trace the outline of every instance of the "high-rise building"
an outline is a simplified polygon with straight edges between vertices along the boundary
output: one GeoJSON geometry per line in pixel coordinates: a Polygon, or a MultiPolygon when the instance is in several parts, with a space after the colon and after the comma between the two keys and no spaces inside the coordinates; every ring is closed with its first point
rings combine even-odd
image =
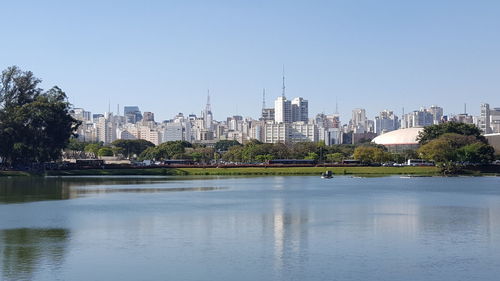
{"type": "Polygon", "coordinates": [[[492,133],[500,133],[500,108],[492,108],[494,109],[490,110],[490,128],[492,133]]]}
{"type": "Polygon", "coordinates": [[[289,141],[292,142],[308,142],[306,141],[317,142],[318,140],[318,127],[314,124],[310,124],[306,122],[294,122],[290,124],[290,131],[289,141]]]}
{"type": "Polygon", "coordinates": [[[393,111],[385,110],[381,112],[378,114],[380,115],[375,117],[375,133],[378,134],[391,131],[396,130],[399,128],[399,122],[398,118],[394,113],[393,111]]]}
{"type": "Polygon", "coordinates": [[[143,119],[142,121],[145,122],[154,122],[154,113],[150,112],[144,112],[143,119]]]}
{"type": "Polygon", "coordinates": [[[98,118],[98,122],[96,123],[97,135],[97,140],[104,143],[105,144],[109,144],[113,142],[113,141],[117,139],[116,133],[117,133],[116,123],[114,122],[112,113],[106,113],[104,117],[100,117],[98,118]]]}
{"type": "Polygon", "coordinates": [[[263,108],[262,111],[260,120],[263,121],[274,121],[275,119],[275,109],[273,108],[263,108]]]}
{"type": "Polygon", "coordinates": [[[421,110],[411,112],[407,114],[405,114],[401,120],[401,128],[405,128],[424,127],[429,126],[434,124],[434,120],[435,120],[434,116],[431,112],[424,108],[419,109],[421,110]]]}
{"type": "Polygon", "coordinates": [[[308,101],[304,99],[301,97],[297,97],[292,100],[291,103],[292,118],[292,122],[308,122],[308,101]]]}
{"type": "Polygon", "coordinates": [[[142,116],[141,111],[140,111],[138,106],[125,106],[124,109],[124,114],[126,123],[132,123],[134,124],[142,120],[142,116]]]}
{"type": "Polygon", "coordinates": [[[210,99],[210,95],[208,92],[207,98],[207,102],[205,108],[206,109],[202,112],[203,120],[203,129],[210,131],[212,131],[213,127],[213,115],[211,109],[210,99]]]}
{"type": "Polygon", "coordinates": [[[365,109],[359,108],[357,108],[352,110],[351,129],[352,131],[356,132],[363,133],[367,131],[367,120],[366,113],[365,109]]]}
{"type": "Polygon", "coordinates": [[[435,105],[432,105],[427,111],[433,115],[433,124],[439,124],[442,122],[443,114],[443,108],[435,105]]]}
{"type": "Polygon", "coordinates": [[[491,133],[490,122],[490,108],[488,103],[482,103],[480,106],[480,110],[479,127],[482,131],[483,133],[487,134],[491,133]]]}
{"type": "Polygon", "coordinates": [[[291,102],[284,97],[285,96],[279,96],[275,101],[275,108],[274,106],[275,112],[275,116],[274,121],[277,123],[288,123],[292,122],[292,113],[291,102]]]}
{"type": "Polygon", "coordinates": [[[343,133],[341,129],[339,128],[329,128],[325,130],[324,131],[324,139],[325,145],[329,145],[327,146],[333,145],[342,144],[342,135],[343,133]]]}

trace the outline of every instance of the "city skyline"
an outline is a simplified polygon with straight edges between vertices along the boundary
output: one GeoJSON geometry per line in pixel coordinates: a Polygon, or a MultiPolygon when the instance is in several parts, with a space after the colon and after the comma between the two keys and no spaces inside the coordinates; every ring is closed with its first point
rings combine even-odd
{"type": "Polygon", "coordinates": [[[449,113],[461,113],[464,103],[468,104],[472,114],[477,116],[479,103],[500,104],[499,58],[500,38],[496,35],[500,27],[500,3],[492,1],[438,1],[403,2],[399,1],[364,1],[353,3],[346,1],[317,1],[313,2],[265,1],[208,3],[204,1],[155,1],[144,3],[87,1],[83,3],[68,3],[64,1],[22,2],[9,1],[2,6],[6,12],[0,21],[6,28],[4,36],[14,43],[0,45],[0,59],[4,66],[17,65],[44,78],[43,87],[57,85],[65,91],[73,104],[95,112],[106,112],[110,100],[112,104],[140,104],[144,110],[156,112],[158,119],[167,119],[179,112],[196,113],[204,104],[206,89],[210,89],[215,120],[233,115],[256,116],[260,109],[262,88],[266,88],[268,104],[281,94],[281,75],[283,63],[286,67],[287,96],[303,96],[311,101],[310,112],[334,113],[336,100],[342,117],[349,116],[352,108],[365,107],[368,116],[372,116],[387,108],[401,114],[402,108],[410,110],[434,104],[443,105],[449,113]],[[38,20],[42,15],[46,20],[38,20]]]}

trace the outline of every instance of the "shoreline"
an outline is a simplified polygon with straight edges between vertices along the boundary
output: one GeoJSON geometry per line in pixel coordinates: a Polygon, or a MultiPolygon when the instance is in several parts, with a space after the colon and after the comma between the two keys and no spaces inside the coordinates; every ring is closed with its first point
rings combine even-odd
{"type": "MultiPolygon", "coordinates": [[[[93,175],[97,176],[102,175],[130,175],[145,176],[151,175],[158,176],[180,176],[203,175],[271,175],[319,175],[328,170],[332,171],[334,175],[374,175],[372,176],[401,175],[438,176],[442,175],[438,167],[414,167],[406,166],[404,167],[274,167],[270,168],[252,167],[230,168],[184,168],[164,167],[141,169],[91,169],[69,170],[50,170],[43,173],[33,173],[22,171],[0,171],[0,177],[17,176],[66,176],[93,175]]],[[[488,175],[500,176],[500,166],[496,167],[480,168],[481,167],[466,169],[457,175],[481,176],[488,175]]]]}

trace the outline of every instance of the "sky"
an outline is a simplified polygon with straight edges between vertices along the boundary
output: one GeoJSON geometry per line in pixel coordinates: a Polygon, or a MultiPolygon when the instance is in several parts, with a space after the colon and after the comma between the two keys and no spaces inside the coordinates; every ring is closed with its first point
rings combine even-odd
{"type": "Polygon", "coordinates": [[[435,104],[444,108],[445,114],[463,113],[465,102],[469,113],[478,115],[480,103],[487,102],[492,107],[500,107],[500,1],[494,0],[433,0],[405,1],[401,0],[285,1],[258,0],[208,1],[181,0],[177,1],[1,1],[0,69],[15,65],[30,71],[43,80],[42,87],[47,89],[57,84],[65,91],[73,105],[97,113],[106,112],[110,103],[114,113],[118,105],[138,105],[142,111],[153,111],[157,121],[171,118],[179,112],[199,114],[206,104],[207,89],[210,89],[212,112],[218,121],[234,114],[258,118],[262,105],[262,90],[266,89],[267,105],[272,107],[275,98],[281,95],[282,69],[285,65],[286,98],[302,97],[309,100],[309,115],[334,113],[336,99],[343,124],[349,121],[352,108],[365,108],[370,119],[386,108],[399,114],[435,104]]]}

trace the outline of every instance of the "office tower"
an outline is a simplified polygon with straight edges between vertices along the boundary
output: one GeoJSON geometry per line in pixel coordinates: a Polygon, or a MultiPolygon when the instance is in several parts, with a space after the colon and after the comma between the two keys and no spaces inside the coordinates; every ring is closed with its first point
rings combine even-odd
{"type": "Polygon", "coordinates": [[[359,108],[357,108],[352,110],[351,129],[353,131],[362,133],[366,131],[366,121],[367,123],[366,113],[365,109],[359,108]]]}
{"type": "Polygon", "coordinates": [[[292,122],[292,117],[291,102],[287,100],[284,96],[279,96],[275,101],[275,117],[274,119],[276,123],[288,123],[292,122]]]}
{"type": "Polygon", "coordinates": [[[490,129],[491,133],[500,133],[500,108],[492,108],[494,109],[490,110],[490,129]]]}
{"type": "Polygon", "coordinates": [[[141,111],[140,111],[138,106],[125,106],[124,109],[125,122],[128,123],[132,123],[134,124],[142,120],[142,116],[141,111]]]}
{"type": "Polygon", "coordinates": [[[483,133],[487,134],[491,133],[490,122],[490,108],[488,103],[482,103],[480,106],[480,110],[479,127],[482,131],[483,133]]]}
{"type": "Polygon", "coordinates": [[[296,97],[298,98],[294,98],[291,102],[292,118],[292,122],[308,122],[308,101],[304,99],[301,97],[296,97]]]}
{"type": "Polygon", "coordinates": [[[203,128],[206,130],[210,131],[212,130],[213,116],[211,109],[210,99],[210,95],[208,91],[207,98],[207,102],[205,108],[206,109],[202,112],[203,120],[203,128]]]}
{"type": "Polygon", "coordinates": [[[145,122],[154,122],[154,113],[150,112],[144,112],[143,119],[142,121],[145,122]]]}
{"type": "Polygon", "coordinates": [[[394,115],[393,111],[385,110],[381,112],[378,114],[380,115],[375,117],[375,133],[378,134],[395,130],[399,128],[399,123],[398,116],[394,115]]]}
{"type": "Polygon", "coordinates": [[[435,105],[432,105],[427,111],[433,115],[433,124],[440,124],[443,117],[443,108],[440,107],[435,105]]]}

